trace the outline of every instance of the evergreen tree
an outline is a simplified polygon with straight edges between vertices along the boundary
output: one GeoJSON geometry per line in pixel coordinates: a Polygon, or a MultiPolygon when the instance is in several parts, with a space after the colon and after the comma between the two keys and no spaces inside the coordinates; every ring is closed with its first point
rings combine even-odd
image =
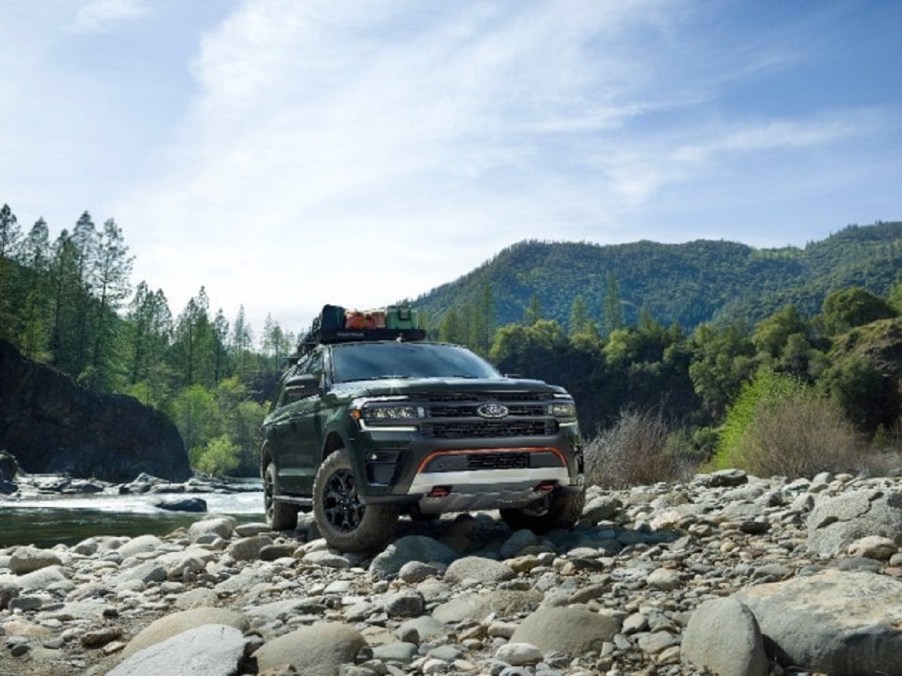
{"type": "Polygon", "coordinates": [[[50,254],[49,233],[47,225],[43,218],[38,218],[21,245],[21,257],[25,279],[24,290],[25,296],[20,321],[19,344],[23,353],[30,358],[41,360],[48,358],[46,352],[52,321],[52,295],[49,291],[50,275],[50,254]]]}
{"type": "Polygon", "coordinates": [[[14,313],[14,304],[16,293],[14,277],[18,277],[15,259],[18,241],[21,234],[17,219],[8,205],[4,204],[0,211],[0,338],[11,340],[15,339],[17,319],[14,313]]]}
{"type": "Polygon", "coordinates": [[[582,294],[577,294],[574,298],[571,307],[568,327],[570,336],[576,336],[591,331],[595,324],[590,319],[588,304],[585,298],[582,294]]]}
{"type": "Polygon", "coordinates": [[[622,304],[618,282],[612,271],[607,273],[606,288],[603,305],[603,333],[606,337],[614,331],[623,328],[624,324],[622,309],[622,304]]]}
{"type": "Polygon", "coordinates": [[[524,317],[524,322],[526,326],[532,326],[543,319],[543,313],[541,303],[538,295],[534,293],[530,298],[529,303],[526,309],[524,317]]]}
{"type": "Polygon", "coordinates": [[[114,384],[114,371],[118,356],[116,352],[117,327],[119,323],[118,312],[130,292],[130,275],[134,259],[128,253],[121,230],[111,218],[105,222],[96,247],[96,252],[90,272],[91,286],[94,296],[97,301],[94,331],[94,342],[90,386],[108,389],[114,384]]]}

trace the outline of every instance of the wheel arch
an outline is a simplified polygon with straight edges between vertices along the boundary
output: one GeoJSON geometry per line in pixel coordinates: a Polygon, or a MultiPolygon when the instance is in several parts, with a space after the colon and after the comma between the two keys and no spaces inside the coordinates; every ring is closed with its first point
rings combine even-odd
{"type": "Polygon", "coordinates": [[[347,445],[342,437],[338,432],[333,430],[327,436],[324,442],[322,452],[321,461],[325,460],[330,455],[336,451],[347,447],[347,445]]]}
{"type": "Polygon", "coordinates": [[[270,450],[268,441],[264,441],[261,446],[260,457],[260,465],[259,469],[261,478],[264,475],[266,468],[270,462],[273,462],[273,458],[271,450],[270,450]]]}

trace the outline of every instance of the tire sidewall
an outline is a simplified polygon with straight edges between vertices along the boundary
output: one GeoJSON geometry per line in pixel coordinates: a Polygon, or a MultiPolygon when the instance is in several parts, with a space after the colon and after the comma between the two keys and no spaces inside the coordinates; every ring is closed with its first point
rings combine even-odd
{"type": "Polygon", "coordinates": [[[331,479],[337,472],[344,471],[350,472],[357,483],[357,478],[352,469],[347,449],[338,449],[325,458],[318,469],[313,486],[313,508],[314,518],[320,533],[330,546],[341,551],[354,552],[372,551],[383,546],[391,539],[400,511],[398,505],[387,504],[365,505],[363,516],[357,528],[352,531],[339,531],[332,526],[325,512],[325,489],[331,479]]]}

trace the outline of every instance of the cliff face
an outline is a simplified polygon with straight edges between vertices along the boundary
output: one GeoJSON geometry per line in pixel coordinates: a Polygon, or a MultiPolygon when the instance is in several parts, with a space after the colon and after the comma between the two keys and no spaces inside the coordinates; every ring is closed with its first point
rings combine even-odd
{"type": "Polygon", "coordinates": [[[32,473],[67,473],[74,477],[95,478],[113,482],[130,481],[143,472],[173,481],[185,481],[191,474],[188,458],[178,430],[166,417],[129,396],[94,393],[78,386],[69,378],[53,369],[25,358],[10,344],[0,339],[0,447],[14,455],[22,470],[32,473]]]}

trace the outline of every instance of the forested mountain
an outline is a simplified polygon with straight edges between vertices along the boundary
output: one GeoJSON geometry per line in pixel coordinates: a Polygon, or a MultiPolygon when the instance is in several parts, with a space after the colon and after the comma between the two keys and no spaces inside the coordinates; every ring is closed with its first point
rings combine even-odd
{"type": "Polygon", "coordinates": [[[647,241],[605,246],[588,243],[524,241],[510,247],[464,277],[430,291],[415,301],[436,328],[452,307],[463,318],[470,307],[478,314],[490,306],[495,327],[522,320],[531,311],[567,326],[575,298],[581,297],[592,320],[609,327],[634,324],[643,312],[664,325],[675,323],[688,330],[704,322],[741,318],[753,323],[790,303],[808,317],[819,311],[826,295],[833,289],[859,286],[881,296],[887,293],[902,268],[902,222],[881,222],[868,226],[850,226],[820,242],[809,243],[805,248],[758,249],[736,242],[700,240],[682,244],[664,244],[647,241]]]}
{"type": "MultiPolygon", "coordinates": [[[[615,246],[527,241],[512,246],[466,276],[434,290],[415,301],[433,337],[469,346],[489,358],[500,370],[563,384],[577,400],[581,427],[590,436],[600,435],[640,416],[636,430],[647,430],[647,414],[669,425],[662,452],[669,458],[710,458],[714,452],[736,466],[736,439],[744,439],[749,400],[822,408],[804,430],[822,432],[840,420],[847,438],[862,435],[876,452],[902,446],[900,359],[902,354],[902,222],[850,227],[804,248],[760,249],[726,241],[700,241],[673,245],[645,241],[615,246]]],[[[5,203],[0,209],[0,336],[29,358],[51,366],[94,391],[129,394],[161,411],[177,425],[194,467],[210,472],[255,474],[258,470],[261,420],[286,356],[294,350],[296,335],[269,316],[257,340],[241,308],[232,322],[211,307],[204,287],[179,311],[170,307],[163,291],[130,279],[133,260],[119,226],[110,218],[98,227],[87,211],[52,241],[43,218],[25,229],[5,203]]],[[[799,409],[786,408],[786,427],[774,433],[779,441],[798,430],[799,409]]],[[[850,444],[829,439],[803,442],[807,450],[850,444]]],[[[762,408],[759,422],[771,421],[773,408],[762,408]]],[[[790,470],[768,466],[771,474],[790,470]]]]}

